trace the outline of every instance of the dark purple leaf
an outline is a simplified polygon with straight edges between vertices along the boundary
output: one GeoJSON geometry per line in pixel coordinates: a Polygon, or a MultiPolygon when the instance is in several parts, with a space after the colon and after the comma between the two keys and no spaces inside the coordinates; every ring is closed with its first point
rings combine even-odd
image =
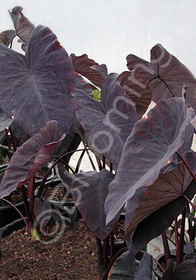
{"type": "Polygon", "coordinates": [[[75,85],[74,71],[70,60],[65,50],[60,45],[54,33],[48,27],[38,26],[33,33],[25,56],[22,55],[0,44],[0,89],[0,106],[9,116],[13,116],[22,128],[31,136],[38,132],[49,120],[58,120],[60,128],[60,135],[68,131],[72,124],[74,111],[71,91],[75,85]]]}
{"type": "Polygon", "coordinates": [[[150,255],[146,253],[147,254],[144,254],[141,260],[136,262],[130,255],[128,251],[127,251],[121,255],[115,262],[110,271],[109,274],[108,280],[128,280],[126,279],[133,280],[152,280],[152,259],[150,255]]]}
{"type": "Polygon", "coordinates": [[[75,102],[79,120],[87,135],[90,147],[98,154],[104,155],[108,161],[113,163],[115,169],[117,168],[125,141],[132,129],[135,123],[138,119],[134,104],[132,102],[126,95],[123,89],[116,81],[109,77],[105,81],[101,93],[101,102],[94,99],[81,90],[76,90],[73,94],[75,98],[75,102]]]}
{"type": "Polygon", "coordinates": [[[163,280],[195,280],[196,278],[196,263],[192,260],[185,260],[173,271],[167,271],[163,278],[163,280]]]}
{"type": "Polygon", "coordinates": [[[33,31],[34,31],[35,27],[23,14],[22,12],[23,8],[19,6],[17,6],[13,8],[11,12],[9,11],[11,17],[13,21],[17,36],[24,42],[28,45],[33,31]]]}
{"type": "Polygon", "coordinates": [[[39,198],[35,198],[34,203],[34,213],[36,220],[38,217],[38,222],[39,220],[39,215],[41,215],[42,219],[42,226],[46,226],[50,219],[52,215],[52,211],[50,202],[47,199],[43,200],[39,198]]]}
{"type": "Polygon", "coordinates": [[[104,207],[105,199],[108,193],[108,187],[109,183],[113,180],[114,176],[112,173],[104,169],[99,173],[93,171],[84,173],[76,174],[73,179],[72,192],[73,198],[83,218],[86,222],[91,231],[101,240],[103,240],[107,237],[114,227],[119,219],[119,215],[110,223],[107,228],[105,223],[106,215],[105,217],[104,207]]]}
{"type": "MultiPolygon", "coordinates": [[[[190,173],[182,162],[177,165],[175,169],[174,169],[168,173],[160,174],[158,178],[147,190],[142,196],[140,200],[139,205],[134,210],[134,204],[128,203],[127,207],[126,218],[126,230],[125,234],[128,235],[135,229],[140,222],[161,208],[183,195],[192,180],[192,177],[190,173]],[[133,213],[133,215],[130,214],[133,213]]],[[[196,161],[194,161],[194,166],[191,167],[194,173],[196,169],[196,161]]]]}
{"type": "Polygon", "coordinates": [[[132,81],[142,87],[144,87],[147,83],[152,90],[152,98],[155,102],[159,102],[160,100],[175,97],[182,97],[183,88],[186,87],[186,104],[196,110],[196,80],[192,74],[176,57],[171,55],[161,44],[156,44],[151,50],[151,63],[148,62],[133,55],[129,55],[127,58],[127,65],[129,69],[132,73],[132,81]],[[143,81],[139,81],[138,77],[142,77],[143,81]]]}
{"type": "Polygon", "coordinates": [[[89,58],[88,57],[86,54],[84,54],[80,56],[76,56],[75,54],[71,54],[70,57],[74,67],[75,71],[85,77],[92,82],[95,86],[102,87],[105,77],[102,72],[103,71],[104,73],[104,66],[102,65],[100,65],[93,60],[89,58]],[[98,67],[99,68],[94,68],[94,66],[98,67]]]}
{"type": "MultiPolygon", "coordinates": [[[[164,231],[168,228],[175,219],[177,217],[181,214],[183,209],[188,205],[188,201],[183,197],[182,196],[171,202],[157,211],[153,213],[140,223],[134,231],[130,239],[129,240],[127,245],[129,249],[130,254],[134,255],[140,250],[146,246],[149,241],[158,236],[164,231]]],[[[191,200],[195,194],[196,192],[196,184],[194,180],[193,180],[188,188],[185,192],[184,194],[191,200]]]]}
{"type": "Polygon", "coordinates": [[[139,264],[137,272],[135,276],[134,280],[151,280],[152,278],[152,259],[151,255],[150,255],[146,253],[145,253],[143,257],[142,258],[142,259],[139,264]]]}
{"type": "Polygon", "coordinates": [[[195,250],[195,246],[194,242],[195,244],[194,240],[184,246],[184,251],[185,255],[184,258],[189,258],[191,256],[192,258],[195,254],[195,258],[196,256],[195,252],[194,254],[195,250]]]}
{"type": "Polygon", "coordinates": [[[109,187],[109,193],[107,198],[105,207],[107,219],[106,218],[107,223],[110,222],[127,201],[133,197],[137,189],[139,189],[145,186],[150,186],[158,178],[160,170],[168,163],[172,160],[173,155],[182,145],[184,141],[185,130],[194,116],[193,110],[191,108],[187,108],[182,98],[175,98],[167,100],[163,100],[156,105],[148,114],[144,119],[137,121],[130,136],[128,137],[124,146],[121,158],[115,178],[109,187]]]}
{"type": "MultiPolygon", "coordinates": [[[[186,154],[190,151],[191,153],[191,147],[193,142],[194,130],[194,126],[191,124],[186,127],[185,132],[184,142],[182,146],[178,149],[178,154],[179,152],[182,156],[186,156],[186,154]]],[[[181,160],[177,154],[174,154],[173,157],[172,161],[167,165],[161,169],[160,173],[163,174],[170,171],[174,168],[176,167],[176,166],[181,160]]]]}
{"type": "Polygon", "coordinates": [[[134,103],[136,107],[136,112],[137,110],[138,115],[142,116],[146,111],[147,110],[152,98],[152,92],[150,88],[146,85],[144,83],[144,86],[142,87],[138,85],[133,81],[132,80],[132,73],[128,71],[124,71],[118,76],[117,80],[123,88],[124,89],[126,93],[134,103]]]}
{"type": "Polygon", "coordinates": [[[21,146],[19,147],[13,155],[3,178],[1,182],[0,189],[0,197],[8,196],[13,190],[31,180],[35,173],[40,170],[43,165],[49,160],[56,148],[58,144],[59,136],[59,132],[58,123],[55,121],[49,121],[45,126],[45,127],[40,130],[40,132],[35,135],[27,141],[21,146]]]}
{"type": "Polygon", "coordinates": [[[141,88],[145,88],[147,83],[151,80],[154,74],[154,70],[152,67],[151,63],[146,61],[141,58],[131,54],[129,55],[128,55],[126,59],[127,61],[127,66],[128,68],[131,72],[131,77],[128,79],[130,80],[139,87],[141,88]]]}
{"type": "Polygon", "coordinates": [[[15,33],[15,31],[13,30],[7,30],[0,33],[0,43],[5,44],[3,45],[9,46],[13,38],[13,36],[15,33]]]}
{"type": "Polygon", "coordinates": [[[34,159],[34,162],[28,174],[27,180],[35,175],[35,173],[39,171],[44,164],[48,162],[48,161],[51,157],[55,151],[59,142],[51,142],[53,143],[46,144],[40,148],[39,152],[37,154],[34,159]]]}
{"type": "Polygon", "coordinates": [[[91,85],[86,82],[80,75],[76,73],[75,75],[76,87],[79,91],[80,90],[84,91],[87,95],[92,97],[93,99],[94,97],[94,95],[93,94],[91,85]]]}
{"type": "Polygon", "coordinates": [[[14,136],[16,137],[18,145],[20,145],[26,141],[27,139],[27,135],[25,131],[19,126],[19,124],[14,121],[11,125],[10,128],[14,136]]]}
{"type": "Polygon", "coordinates": [[[134,278],[137,268],[138,265],[134,259],[132,258],[131,257],[128,251],[127,251],[122,254],[117,259],[114,263],[109,273],[108,280],[118,280],[120,279],[125,280],[129,279],[130,280],[134,280],[134,278]]]}

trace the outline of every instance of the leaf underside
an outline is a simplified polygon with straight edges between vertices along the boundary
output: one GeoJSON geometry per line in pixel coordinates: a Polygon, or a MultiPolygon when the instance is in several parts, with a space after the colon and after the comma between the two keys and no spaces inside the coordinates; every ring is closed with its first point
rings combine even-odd
{"type": "MultiPolygon", "coordinates": [[[[124,234],[128,235],[136,228],[139,223],[150,215],[154,212],[180,197],[181,197],[188,187],[192,181],[192,177],[190,173],[183,163],[181,163],[176,166],[177,167],[168,173],[160,174],[157,180],[147,190],[143,195],[140,200],[138,207],[134,210],[132,218],[129,212],[133,211],[131,203],[128,203],[127,211],[126,216],[127,214],[127,220],[126,233],[124,234]]],[[[195,167],[191,170],[195,170],[195,167]]]]}
{"type": "Polygon", "coordinates": [[[56,149],[58,144],[59,136],[59,129],[57,121],[49,121],[45,126],[45,127],[41,129],[39,133],[36,134],[20,146],[13,155],[7,169],[1,182],[0,189],[0,197],[8,196],[9,194],[19,186],[30,180],[34,176],[36,172],[40,170],[43,165],[48,161],[56,149]]]}
{"type": "MultiPolygon", "coordinates": [[[[187,200],[181,196],[155,212],[150,215],[139,224],[134,231],[131,236],[129,240],[127,245],[129,249],[130,254],[136,254],[140,250],[146,246],[149,241],[158,236],[164,231],[168,228],[175,219],[177,217],[182,213],[182,211],[188,204],[187,200]]],[[[187,189],[184,194],[191,200],[196,192],[196,184],[193,180],[187,189]]]]}
{"type": "Polygon", "coordinates": [[[148,85],[152,91],[152,98],[156,103],[161,100],[176,97],[181,97],[183,93],[183,88],[185,88],[185,92],[186,104],[196,110],[196,81],[193,75],[176,57],[171,55],[161,44],[156,44],[151,50],[151,63],[148,62],[134,55],[127,55],[127,65],[128,69],[132,72],[132,76],[135,77],[135,82],[141,87],[148,85]],[[142,76],[142,82],[138,77],[142,76]]]}

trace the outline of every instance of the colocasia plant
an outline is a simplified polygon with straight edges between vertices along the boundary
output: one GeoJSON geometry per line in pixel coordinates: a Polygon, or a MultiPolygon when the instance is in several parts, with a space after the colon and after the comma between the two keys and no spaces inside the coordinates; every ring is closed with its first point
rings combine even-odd
{"type": "MultiPolygon", "coordinates": [[[[26,133],[27,140],[23,138],[21,145],[14,145],[14,151],[0,184],[0,198],[5,199],[17,188],[22,187],[27,196],[25,201],[29,228],[34,229],[34,225],[39,223],[38,217],[44,213],[44,226],[48,226],[52,217],[52,210],[49,202],[43,195],[46,184],[46,176],[38,186],[35,181],[35,174],[48,162],[59,168],[59,162],[64,166],[61,179],[71,193],[77,207],[89,228],[97,237],[99,257],[100,279],[132,279],[136,280],[166,279],[164,280],[181,279],[191,280],[196,279],[195,226],[195,206],[192,199],[196,193],[196,154],[192,149],[194,133],[194,122],[196,107],[196,81],[193,75],[177,58],[172,55],[159,43],[151,49],[151,62],[146,61],[132,54],[127,56],[127,70],[120,74],[108,73],[107,68],[104,64],[100,65],[86,55],[77,56],[73,53],[69,56],[57,39],[56,35],[46,26],[35,26],[23,15],[21,7],[15,7],[10,13],[15,29],[2,32],[0,36],[0,85],[1,131],[14,124],[26,133]],[[71,156],[77,148],[81,140],[84,145],[84,152],[90,150],[95,154],[99,166],[99,170],[78,173],[79,163],[75,171],[68,164],[71,156]],[[162,234],[165,261],[161,263],[145,251],[150,240],[162,234]],[[125,241],[122,246],[115,244],[114,233],[119,220],[125,217],[125,241]],[[166,233],[168,228],[174,232],[176,249],[173,255],[168,244],[169,237],[166,233]],[[12,41],[16,35],[22,43],[23,55],[11,49],[12,41]],[[154,269],[153,263],[157,265],[159,273],[154,269]]],[[[35,229],[39,232],[39,227],[35,229]]]]}

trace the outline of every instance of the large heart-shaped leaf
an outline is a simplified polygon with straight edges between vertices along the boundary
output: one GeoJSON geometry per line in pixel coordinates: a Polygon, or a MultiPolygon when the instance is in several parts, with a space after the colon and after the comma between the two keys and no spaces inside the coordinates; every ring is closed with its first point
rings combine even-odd
{"type": "Polygon", "coordinates": [[[126,95],[121,86],[114,80],[110,77],[107,77],[104,83],[101,93],[101,102],[100,102],[89,96],[82,90],[75,90],[73,94],[75,98],[75,102],[79,120],[85,131],[92,148],[99,154],[104,155],[108,161],[112,162],[115,168],[117,168],[125,141],[132,129],[134,124],[138,119],[134,104],[132,102],[126,95]]]}
{"type": "Polygon", "coordinates": [[[127,139],[123,149],[121,158],[115,178],[109,187],[109,193],[107,198],[105,207],[107,216],[107,224],[114,217],[127,201],[133,197],[137,189],[141,188],[145,186],[149,186],[158,178],[160,170],[169,162],[170,162],[173,155],[182,145],[184,141],[185,130],[194,116],[193,110],[185,105],[183,98],[174,98],[167,100],[163,100],[156,105],[148,114],[144,119],[137,121],[131,134],[127,139]]]}
{"type": "Polygon", "coordinates": [[[0,197],[8,196],[9,194],[19,186],[24,184],[32,178],[50,158],[54,152],[58,144],[59,136],[59,129],[57,121],[49,121],[45,126],[45,127],[41,129],[39,133],[35,135],[27,141],[21,146],[19,147],[13,155],[6,171],[0,185],[0,197]]]}
{"type": "MultiPolygon", "coordinates": [[[[126,230],[125,234],[128,235],[136,228],[139,223],[150,215],[154,212],[180,197],[186,190],[192,181],[192,177],[190,173],[182,162],[177,165],[175,169],[174,169],[168,173],[160,174],[157,180],[148,189],[143,195],[140,200],[139,204],[135,210],[133,207],[134,206],[131,202],[127,204],[126,214],[126,230]]],[[[194,166],[190,166],[194,173],[196,169],[196,161],[194,161],[194,166]]]]}
{"type": "Polygon", "coordinates": [[[19,6],[17,6],[13,8],[11,12],[9,11],[11,17],[13,21],[16,32],[16,33],[21,40],[26,44],[28,45],[33,31],[34,31],[35,27],[23,14],[22,12],[23,8],[19,6]]]}
{"type": "Polygon", "coordinates": [[[100,173],[92,171],[93,172],[88,172],[84,173],[76,174],[73,179],[72,192],[74,200],[83,218],[86,222],[91,231],[101,240],[103,240],[107,237],[114,227],[118,221],[119,215],[112,221],[107,228],[105,222],[106,218],[104,208],[105,199],[108,193],[108,187],[109,183],[113,180],[114,176],[112,173],[104,169],[100,173]]]}
{"type": "MultiPolygon", "coordinates": [[[[105,78],[103,74],[95,68],[92,67],[97,66],[99,66],[100,65],[93,60],[89,58],[88,57],[86,54],[84,54],[80,56],[76,56],[75,54],[71,54],[70,57],[74,67],[75,71],[85,77],[89,80],[96,86],[100,87],[101,88],[103,84],[105,78]]],[[[104,67],[103,64],[102,67],[104,67]]]]}
{"type": "Polygon", "coordinates": [[[56,37],[48,27],[38,26],[33,33],[25,57],[1,44],[0,45],[0,89],[0,106],[9,116],[13,116],[23,129],[31,136],[38,132],[49,120],[57,120],[59,123],[61,135],[70,129],[72,122],[74,109],[71,95],[71,91],[75,85],[74,71],[70,60],[65,50],[60,45],[56,37]]]}
{"type": "Polygon", "coordinates": [[[186,102],[188,106],[192,106],[195,111],[196,109],[196,80],[192,74],[176,57],[171,55],[161,44],[156,44],[151,50],[151,63],[148,62],[133,55],[129,55],[127,58],[127,65],[129,69],[132,73],[132,82],[137,83],[140,87],[144,87],[147,83],[152,90],[152,98],[156,103],[163,99],[182,96],[183,87],[186,86],[186,102]],[[140,81],[137,76],[138,72],[143,79],[143,81],[140,81]]]}
{"type": "MultiPolygon", "coordinates": [[[[142,116],[146,111],[147,110],[152,98],[152,92],[148,85],[145,85],[142,87],[135,83],[132,79],[132,73],[128,71],[123,71],[117,78],[117,80],[121,85],[125,91],[126,93],[134,103],[136,107],[136,112],[137,110],[138,115],[142,116]]],[[[139,80],[141,80],[141,78],[138,77],[139,80]]]]}
{"type": "MultiPolygon", "coordinates": [[[[158,236],[168,228],[175,219],[177,217],[182,213],[182,210],[190,203],[182,196],[171,202],[165,206],[154,212],[141,222],[136,228],[132,234],[127,244],[130,254],[134,255],[140,250],[146,246],[149,241],[158,236]]],[[[193,180],[184,194],[190,201],[196,193],[196,182],[193,180]]]]}

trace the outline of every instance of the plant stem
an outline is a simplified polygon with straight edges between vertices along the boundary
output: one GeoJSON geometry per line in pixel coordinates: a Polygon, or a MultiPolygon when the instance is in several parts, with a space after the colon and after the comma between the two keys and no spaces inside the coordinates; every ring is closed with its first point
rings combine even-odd
{"type": "Polygon", "coordinates": [[[84,149],[81,154],[78,161],[76,166],[75,173],[78,173],[81,163],[85,153],[85,149],[84,149]]]}
{"type": "Polygon", "coordinates": [[[110,261],[113,257],[114,253],[114,235],[113,230],[110,235],[111,239],[110,237],[110,261]]]}
{"type": "Polygon", "coordinates": [[[31,228],[32,224],[31,225],[32,220],[31,215],[29,209],[28,201],[27,199],[26,190],[24,186],[21,187],[22,191],[22,194],[24,203],[25,211],[27,218],[28,224],[29,222],[27,229],[28,227],[28,230],[31,228]],[[30,225],[30,228],[29,227],[30,225]]]}
{"type": "Polygon", "coordinates": [[[13,41],[16,36],[17,36],[16,32],[12,37],[12,39],[10,43],[10,49],[12,49],[13,41]]]}
{"type": "Polygon", "coordinates": [[[103,156],[102,159],[103,163],[102,164],[102,169],[104,169],[105,168],[106,160],[105,161],[105,156],[103,156]]]}
{"type": "Polygon", "coordinates": [[[106,239],[103,240],[103,252],[104,266],[106,267],[108,265],[109,261],[109,236],[107,236],[106,239]]]}
{"type": "Polygon", "coordinates": [[[181,195],[188,201],[195,211],[196,211],[196,207],[188,197],[184,194],[181,195]]]}
{"type": "Polygon", "coordinates": [[[8,131],[9,130],[5,129],[6,136],[8,148],[8,153],[9,161],[11,158],[11,146],[9,137],[8,132],[8,131]]]}
{"type": "Polygon", "coordinates": [[[110,172],[114,171],[113,170],[113,165],[114,164],[110,163],[110,172]]]}
{"type": "Polygon", "coordinates": [[[102,277],[104,270],[104,265],[103,252],[103,248],[100,240],[96,237],[98,252],[98,268],[100,280],[102,279],[102,277]]]}
{"type": "Polygon", "coordinates": [[[13,151],[15,152],[17,148],[17,146],[13,132],[10,126],[9,128],[10,134],[13,147],[13,151]]]}
{"type": "Polygon", "coordinates": [[[170,251],[170,250],[166,234],[164,231],[162,234],[162,238],[164,250],[166,265],[168,268],[168,262],[171,256],[170,251]]]}
{"type": "Polygon", "coordinates": [[[177,253],[179,246],[178,232],[178,223],[176,218],[175,221],[175,236],[176,250],[177,253]]]}
{"type": "Polygon", "coordinates": [[[179,152],[176,152],[176,153],[180,158],[183,162],[188,170],[195,181],[196,183],[196,177],[189,165],[188,163],[184,158],[179,152]]]}
{"type": "Polygon", "coordinates": [[[28,181],[27,186],[27,188],[29,200],[29,206],[32,218],[34,217],[34,212],[33,214],[34,210],[34,178],[35,180],[34,176],[28,181]]]}
{"type": "MultiPolygon", "coordinates": [[[[193,178],[195,181],[196,183],[196,177],[189,165],[188,163],[179,152],[176,152],[177,156],[178,155],[185,165],[193,178]]],[[[181,195],[191,204],[191,205],[196,212],[196,208],[195,206],[188,197],[184,194],[181,195]]]]}
{"type": "Polygon", "coordinates": [[[177,266],[183,261],[183,257],[184,241],[185,225],[185,219],[186,213],[186,209],[184,209],[182,213],[181,226],[180,236],[179,241],[179,247],[177,252],[176,250],[176,264],[177,266]]]}
{"type": "Polygon", "coordinates": [[[194,231],[193,227],[192,222],[189,218],[188,220],[188,223],[189,227],[188,232],[190,241],[191,243],[194,239],[195,238],[194,231]]]}
{"type": "MultiPolygon", "coordinates": [[[[195,239],[195,235],[196,231],[195,233],[196,226],[196,222],[191,220],[191,219],[188,218],[188,222],[189,226],[188,232],[190,241],[191,242],[195,239]]],[[[191,212],[190,206],[189,204],[189,209],[188,209],[191,214],[191,212]]],[[[192,213],[193,215],[194,217],[194,213],[192,213]]]]}
{"type": "MultiPolygon", "coordinates": [[[[43,189],[46,182],[48,176],[54,166],[60,161],[67,165],[70,170],[74,173],[76,172],[63,160],[63,156],[64,158],[65,156],[73,153],[74,152],[79,152],[85,150],[83,149],[79,149],[75,151],[70,151],[65,153],[59,157],[55,157],[57,158],[50,168],[49,169],[43,179],[42,182],[38,191],[38,197],[40,198],[42,194],[43,189]]],[[[89,151],[87,150],[89,149],[85,148],[86,151],[89,151]]]]}
{"type": "Polygon", "coordinates": [[[96,171],[96,169],[93,161],[88,149],[85,148],[85,152],[86,151],[89,158],[91,164],[94,171],[96,171]]]}

